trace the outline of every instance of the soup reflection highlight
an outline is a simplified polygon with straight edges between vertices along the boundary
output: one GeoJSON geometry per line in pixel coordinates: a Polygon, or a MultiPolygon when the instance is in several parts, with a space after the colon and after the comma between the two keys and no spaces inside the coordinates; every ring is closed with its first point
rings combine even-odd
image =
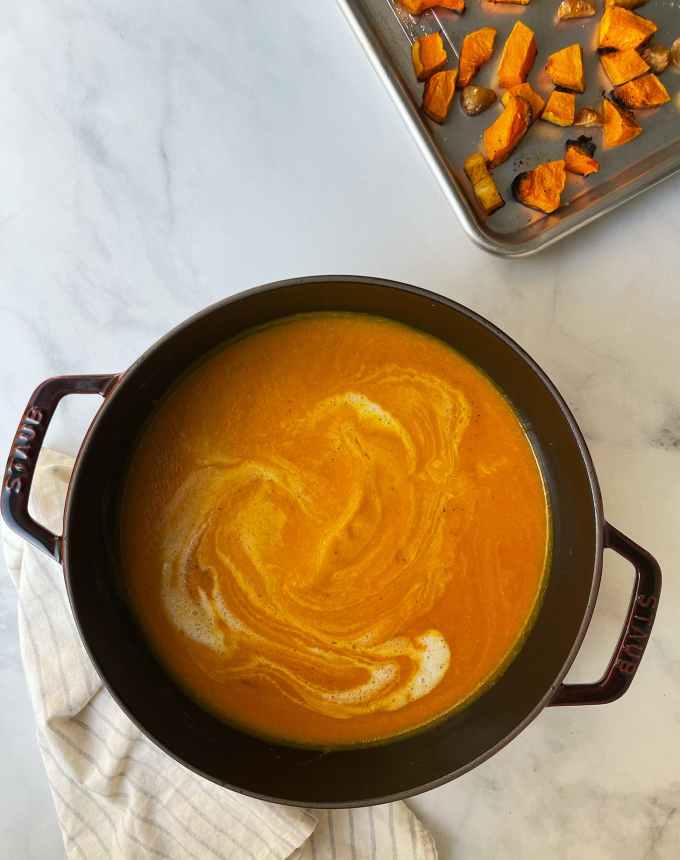
{"type": "MultiPolygon", "coordinates": [[[[211,708],[254,729],[300,741],[347,742],[366,740],[414,727],[466,698],[495,671],[521,636],[539,592],[547,537],[547,520],[540,476],[528,443],[509,407],[482,375],[440,342],[395,324],[365,317],[319,315],[292,319],[230,344],[187,376],[169,396],[141,438],[128,485],[123,545],[132,599],[164,662],[211,708]],[[515,472],[521,455],[517,492],[501,491],[505,503],[531,504],[530,516],[508,542],[489,514],[499,480],[515,472]],[[493,449],[476,453],[471,425],[486,413],[494,417],[480,435],[493,435],[494,423],[507,425],[493,449]],[[511,587],[522,573],[506,554],[529,537],[530,560],[523,585],[514,596],[511,587]],[[470,627],[482,654],[469,653],[459,642],[470,627]],[[146,541],[139,520],[149,499],[141,480],[158,496],[145,517],[146,541]],[[405,339],[414,359],[398,360],[405,339]],[[480,412],[480,392],[493,399],[480,412]],[[467,580],[468,596],[456,596],[467,580]],[[498,634],[502,648],[488,644],[498,634]]],[[[526,546],[518,565],[526,566],[526,546]]]]}

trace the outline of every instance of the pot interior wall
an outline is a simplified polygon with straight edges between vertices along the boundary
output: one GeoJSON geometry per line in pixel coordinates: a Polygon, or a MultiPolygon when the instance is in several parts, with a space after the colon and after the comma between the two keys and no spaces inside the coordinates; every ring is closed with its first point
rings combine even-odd
{"type": "Polygon", "coordinates": [[[250,793],[304,805],[358,805],[427,787],[463,771],[511,736],[547,695],[570,655],[597,584],[599,557],[599,519],[598,496],[577,441],[558,402],[532,365],[475,316],[428,295],[378,282],[302,281],[252,293],[204,312],[157,344],[130,370],[98,416],[83,447],[67,510],[65,564],[70,594],[82,636],[107,685],[137,723],[166,750],[214,780],[250,793]],[[149,651],[118,589],[116,509],[129,455],[141,425],[168,388],[198,357],[244,329],[293,313],[325,310],[351,310],[378,314],[409,323],[450,343],[492,377],[516,407],[536,448],[547,485],[553,517],[554,543],[550,575],[540,614],[522,649],[502,677],[471,705],[426,730],[389,744],[339,751],[321,751],[280,746],[251,737],[219,721],[188,698],[166,674],[149,651]]]}

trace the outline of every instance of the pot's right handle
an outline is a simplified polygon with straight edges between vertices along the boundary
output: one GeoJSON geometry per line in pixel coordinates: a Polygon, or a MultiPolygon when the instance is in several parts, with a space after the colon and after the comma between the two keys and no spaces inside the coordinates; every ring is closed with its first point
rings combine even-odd
{"type": "Polygon", "coordinates": [[[631,562],[635,569],[635,586],[625,623],[617,646],[606,672],[599,682],[588,684],[562,684],[550,704],[561,705],[605,704],[614,701],[624,694],[632,682],[646,647],[655,617],[660,595],[662,578],[658,563],[649,553],[611,525],[607,524],[605,530],[605,546],[613,550],[631,562]]]}
{"type": "Polygon", "coordinates": [[[4,521],[11,529],[59,562],[61,561],[61,537],[54,534],[33,519],[28,511],[28,502],[38,456],[43,444],[47,429],[59,402],[65,396],[71,394],[97,394],[105,397],[112,389],[118,379],[118,374],[84,375],[55,377],[47,380],[37,387],[31,397],[20,422],[10,451],[0,497],[0,508],[4,521]]]}

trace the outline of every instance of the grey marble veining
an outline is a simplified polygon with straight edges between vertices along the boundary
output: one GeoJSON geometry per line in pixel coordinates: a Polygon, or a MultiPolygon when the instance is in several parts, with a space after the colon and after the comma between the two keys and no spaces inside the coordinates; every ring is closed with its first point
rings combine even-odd
{"type": "MultiPolygon", "coordinates": [[[[610,520],[656,554],[667,576],[654,636],[633,686],[623,700],[605,708],[547,710],[513,743],[471,775],[413,801],[417,810],[436,833],[443,860],[550,858],[557,860],[673,860],[680,849],[680,584],[680,529],[680,294],[680,180],[671,181],[538,257],[512,263],[483,255],[465,237],[333,2],[244,3],[233,0],[183,0],[170,4],[139,0],[9,0],[0,27],[0,322],[0,448],[6,449],[29,392],[37,382],[54,373],[120,370],[167,329],[206,304],[255,284],[299,274],[342,272],[381,275],[426,286],[471,306],[513,335],[547,370],[570,403],[590,443],[610,520]]],[[[50,860],[63,857],[54,811],[40,765],[19,658],[13,588],[3,572],[0,576],[0,841],[3,857],[50,860]]],[[[631,573],[625,563],[608,555],[597,612],[570,679],[591,680],[602,671],[617,637],[629,596],[631,573]]],[[[74,451],[95,405],[89,401],[63,404],[49,439],[54,446],[74,451]]]]}

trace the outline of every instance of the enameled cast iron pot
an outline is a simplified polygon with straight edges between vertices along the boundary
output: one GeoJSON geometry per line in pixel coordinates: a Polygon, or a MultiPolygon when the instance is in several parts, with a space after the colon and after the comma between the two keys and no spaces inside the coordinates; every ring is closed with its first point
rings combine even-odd
{"type": "Polygon", "coordinates": [[[512,340],[484,319],[452,301],[416,288],[382,280],[352,277],[321,277],[288,281],[252,290],[217,304],[196,315],[164,337],[123,374],[59,377],[46,381],[33,393],[14,440],[2,491],[2,515],[9,526],[62,563],[70,600],[82,639],[103,680],[120,705],[148,737],[176,759],[211,780],[247,794],[294,805],[340,807],[383,802],[433,788],[468,771],[508,743],[548,705],[604,704],[620,697],[630,685],[649,637],[660,593],[661,577],[658,565],[648,553],[605,522],[596,475],[583,438],[569,410],[547,376],[512,340]],[[392,318],[419,328],[452,345],[488,374],[513,403],[537,452],[548,491],[553,520],[553,551],[545,597],[535,623],[521,650],[500,679],[469,706],[421,732],[380,745],[334,751],[294,748],[257,739],[219,721],[183,693],[156,661],[131,617],[118,584],[117,508],[130,454],[140,429],[157,402],[186,369],[219,344],[249,328],[291,314],[317,311],[357,311],[392,318]],[[28,514],[28,499],[37,456],[59,399],[71,393],[99,394],[105,399],[80,449],[68,492],[62,537],[54,536],[28,514]],[[600,582],[603,551],[607,546],[628,559],[636,570],[634,594],[614,655],[600,682],[565,686],[562,681],[580,646],[592,614],[600,582]]]}

